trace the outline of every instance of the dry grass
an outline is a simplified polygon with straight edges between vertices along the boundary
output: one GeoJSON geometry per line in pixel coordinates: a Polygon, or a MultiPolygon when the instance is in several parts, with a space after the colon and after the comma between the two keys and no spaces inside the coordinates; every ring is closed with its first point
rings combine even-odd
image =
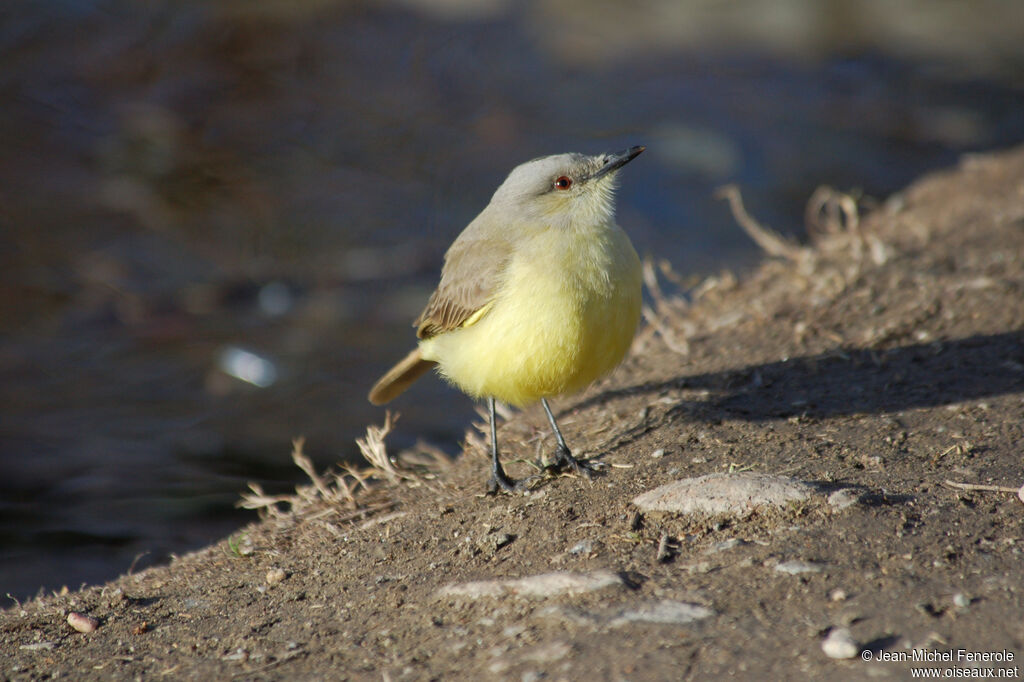
{"type": "MultiPolygon", "coordinates": [[[[857,197],[826,187],[819,187],[808,201],[805,216],[809,244],[803,245],[785,237],[759,222],[746,211],[738,187],[730,185],[718,189],[716,196],[727,201],[737,223],[766,254],[773,258],[754,275],[764,295],[749,303],[732,300],[722,303],[738,285],[737,277],[727,272],[708,277],[698,282],[688,282],[674,271],[667,262],[646,260],[642,269],[649,302],[643,309],[644,324],[634,343],[633,352],[642,352],[654,338],[659,337],[669,350],[687,357],[690,351],[688,340],[702,333],[711,333],[753,319],[770,318],[776,309],[792,308],[790,298],[797,296],[815,306],[823,305],[843,294],[869,270],[887,263],[893,251],[876,234],[863,228],[857,197]],[[677,292],[665,293],[662,281],[676,287],[677,292]]],[[[793,333],[807,334],[814,330],[802,327],[793,333]]]]}
{"type": "Polygon", "coordinates": [[[808,201],[805,211],[805,226],[811,242],[811,246],[801,246],[755,220],[745,209],[739,189],[734,185],[727,185],[716,190],[715,196],[727,201],[737,223],[767,255],[797,263],[802,263],[828,253],[842,251],[853,263],[863,260],[866,252],[870,254],[875,265],[881,265],[886,261],[887,253],[881,241],[875,236],[862,230],[857,198],[826,186],[818,187],[808,201]]]}
{"type": "MultiPolygon", "coordinates": [[[[642,313],[646,326],[637,334],[633,346],[634,352],[642,350],[655,335],[659,335],[669,349],[684,356],[689,354],[689,345],[687,339],[693,330],[688,318],[689,303],[681,296],[669,296],[664,293],[660,284],[655,264],[650,258],[645,258],[643,265],[643,281],[652,303],[643,305],[642,313]]],[[[662,261],[657,265],[662,274],[671,281],[681,282],[667,261],[662,261]]]]}
{"type": "Polygon", "coordinates": [[[267,495],[258,483],[249,482],[250,492],[243,495],[238,507],[257,510],[262,517],[277,518],[323,519],[330,516],[336,522],[363,518],[374,512],[393,507],[394,502],[379,483],[386,484],[389,489],[399,485],[421,486],[450,465],[447,456],[438,450],[420,445],[415,450],[393,457],[388,454],[385,442],[398,417],[387,412],[383,426],[370,425],[364,438],[357,439],[356,443],[369,466],[360,468],[350,464],[343,464],[340,471],[319,474],[308,456],[304,453],[305,439],[297,438],[293,441],[292,460],[309,478],[310,484],[297,487],[295,494],[267,495]],[[385,494],[368,495],[372,492],[385,494]]]}

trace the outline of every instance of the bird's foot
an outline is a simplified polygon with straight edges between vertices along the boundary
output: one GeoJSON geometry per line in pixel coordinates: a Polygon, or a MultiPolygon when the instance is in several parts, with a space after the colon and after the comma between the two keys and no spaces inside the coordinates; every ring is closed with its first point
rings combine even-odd
{"type": "Polygon", "coordinates": [[[497,494],[499,489],[509,493],[528,492],[528,486],[537,476],[531,476],[517,481],[509,477],[502,469],[493,471],[487,485],[487,493],[491,495],[497,494]]]}
{"type": "Polygon", "coordinates": [[[567,448],[559,447],[556,451],[554,460],[543,467],[543,470],[555,473],[571,470],[572,472],[582,476],[588,480],[592,478],[592,474],[600,471],[603,467],[598,463],[587,460],[582,460],[575,458],[567,448]]]}

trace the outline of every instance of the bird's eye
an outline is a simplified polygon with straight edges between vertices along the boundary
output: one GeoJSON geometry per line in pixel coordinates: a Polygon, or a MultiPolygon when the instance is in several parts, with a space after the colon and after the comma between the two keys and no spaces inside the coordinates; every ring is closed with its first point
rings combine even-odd
{"type": "Polygon", "coordinates": [[[573,185],[573,181],[570,177],[566,176],[559,176],[554,182],[554,187],[559,190],[567,190],[573,185]]]}

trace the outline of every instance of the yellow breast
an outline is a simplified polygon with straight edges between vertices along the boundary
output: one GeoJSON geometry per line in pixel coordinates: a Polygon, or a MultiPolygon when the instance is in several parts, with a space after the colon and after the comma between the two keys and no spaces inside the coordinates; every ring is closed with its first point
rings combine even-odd
{"type": "Polygon", "coordinates": [[[625,233],[612,224],[582,231],[546,230],[522,240],[508,266],[496,295],[484,313],[464,327],[420,342],[423,358],[437,361],[442,375],[474,398],[492,397],[512,405],[524,405],[546,397],[579,390],[613,369],[627,352],[639,320],[641,304],[641,269],[639,260],[625,233]]]}

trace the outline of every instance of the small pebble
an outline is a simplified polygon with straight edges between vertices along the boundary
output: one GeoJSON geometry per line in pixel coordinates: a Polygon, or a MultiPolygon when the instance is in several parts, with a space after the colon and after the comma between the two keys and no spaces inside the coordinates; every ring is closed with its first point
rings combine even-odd
{"type": "Polygon", "coordinates": [[[743,546],[750,543],[739,538],[732,538],[713,544],[712,546],[705,550],[705,554],[712,554],[732,549],[739,546],[743,546]]]}
{"type": "MultiPolygon", "coordinates": [[[[489,532],[476,543],[476,547],[479,551],[491,554],[513,542],[517,536],[506,533],[497,533],[489,532]]],[[[469,542],[470,538],[467,536],[465,541],[469,542]]]]}
{"type": "Polygon", "coordinates": [[[515,536],[507,533],[501,533],[495,538],[494,543],[496,549],[499,549],[509,544],[515,540],[515,536]]]}
{"type": "Polygon", "coordinates": [[[68,614],[67,620],[68,624],[76,630],[82,633],[89,633],[95,631],[99,626],[99,621],[95,618],[75,612],[68,614]]]}
{"type": "Polygon", "coordinates": [[[953,602],[955,606],[961,608],[965,608],[969,606],[971,602],[969,597],[962,593],[956,593],[953,597],[953,602]]]}
{"type": "Polygon", "coordinates": [[[652,458],[660,458],[664,457],[665,453],[665,449],[656,449],[651,455],[652,458]]]}
{"type": "Polygon", "coordinates": [[[284,570],[279,568],[273,568],[267,572],[265,579],[268,585],[275,585],[281,582],[286,578],[286,574],[284,570]]]}
{"type": "Polygon", "coordinates": [[[845,601],[848,596],[844,589],[837,589],[831,591],[829,595],[829,599],[834,602],[845,601]]]}
{"type": "Polygon", "coordinates": [[[827,499],[829,505],[835,510],[842,510],[857,504],[860,500],[860,494],[856,491],[849,488],[838,490],[830,494],[827,499]]]}
{"type": "Polygon", "coordinates": [[[587,555],[593,553],[595,546],[594,541],[590,539],[586,539],[579,542],[567,551],[572,555],[587,555]]]}
{"type": "Polygon", "coordinates": [[[849,659],[854,657],[860,652],[860,648],[847,628],[835,628],[829,632],[828,636],[822,641],[821,646],[822,650],[829,658],[838,659],[849,659]]]}

